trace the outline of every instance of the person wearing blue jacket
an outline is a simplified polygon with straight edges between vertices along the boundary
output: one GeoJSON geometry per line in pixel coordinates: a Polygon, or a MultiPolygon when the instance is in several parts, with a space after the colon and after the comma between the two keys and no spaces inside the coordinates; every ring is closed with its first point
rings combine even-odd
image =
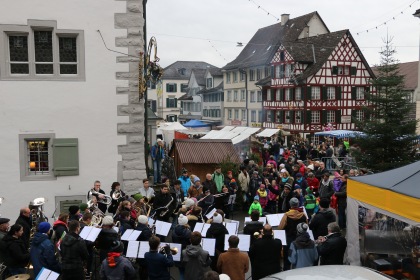
{"type": "Polygon", "coordinates": [[[169,245],[164,246],[165,255],[160,253],[159,252],[160,239],[156,236],[152,236],[149,240],[150,251],[145,253],[145,260],[147,264],[149,279],[160,280],[170,280],[171,278],[169,268],[173,266],[174,264],[173,258],[170,249],[169,245]]]}
{"type": "Polygon", "coordinates": [[[60,273],[61,269],[60,265],[55,256],[55,252],[53,244],[49,238],[48,234],[51,229],[51,225],[47,222],[41,222],[38,226],[37,231],[35,234],[31,243],[30,257],[34,272],[35,278],[39,273],[43,267],[50,270],[60,273]]]}
{"type": "Polygon", "coordinates": [[[316,245],[315,247],[315,242],[311,240],[307,231],[309,226],[305,223],[299,223],[297,226],[297,236],[296,240],[291,243],[290,248],[288,254],[288,258],[293,268],[299,268],[313,266],[314,262],[318,260],[318,253],[316,245]]]}
{"type": "Polygon", "coordinates": [[[188,191],[192,184],[191,181],[190,177],[188,175],[188,171],[186,169],[182,169],[182,174],[178,179],[180,182],[181,180],[181,187],[183,191],[184,195],[188,193],[188,191]]]}
{"type": "Polygon", "coordinates": [[[165,157],[164,144],[164,142],[160,139],[158,139],[156,143],[151,149],[151,155],[153,163],[154,173],[154,184],[161,183],[162,183],[161,178],[161,173],[162,163],[165,157]]]}

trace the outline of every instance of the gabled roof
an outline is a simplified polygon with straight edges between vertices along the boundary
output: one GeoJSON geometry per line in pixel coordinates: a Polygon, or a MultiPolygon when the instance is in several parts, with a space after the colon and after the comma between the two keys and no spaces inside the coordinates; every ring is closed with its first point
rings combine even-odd
{"type": "Polygon", "coordinates": [[[186,80],[190,78],[191,73],[193,69],[200,69],[217,68],[217,67],[208,63],[200,61],[178,61],[164,68],[163,79],[186,80]]]}
{"type": "Polygon", "coordinates": [[[206,84],[205,74],[207,71],[207,69],[193,69],[192,72],[194,75],[196,81],[199,86],[205,86],[206,84]]]}
{"type": "Polygon", "coordinates": [[[222,69],[220,68],[209,68],[208,70],[214,79],[214,77],[221,77],[223,76],[222,69]]]}
{"type": "Polygon", "coordinates": [[[279,23],[262,28],[258,30],[242,51],[237,58],[222,68],[225,70],[229,70],[246,67],[250,67],[260,65],[268,65],[281,43],[297,40],[299,36],[310,20],[315,15],[319,16],[317,12],[313,12],[302,16],[290,19],[283,25],[279,23]]]}
{"type": "Polygon", "coordinates": [[[180,160],[182,164],[188,163],[203,164],[219,164],[228,157],[230,157],[230,161],[237,163],[241,163],[239,157],[235,150],[231,140],[224,140],[202,139],[175,139],[170,153],[172,156],[174,149],[177,149],[180,160]]]}
{"type": "Polygon", "coordinates": [[[182,95],[180,98],[178,98],[179,101],[186,100],[193,100],[193,97],[187,94],[182,95]]]}
{"type": "MultiPolygon", "coordinates": [[[[404,90],[407,90],[412,91],[416,89],[418,85],[418,75],[419,61],[415,61],[413,62],[400,63],[399,66],[399,74],[403,76],[404,76],[404,90]]],[[[376,67],[372,67],[373,72],[374,72],[377,76],[378,72],[376,67]]]]}
{"type": "Polygon", "coordinates": [[[203,89],[196,93],[199,94],[203,94],[212,93],[220,91],[223,91],[223,85],[224,85],[222,81],[219,85],[213,88],[207,89],[203,89]]]}

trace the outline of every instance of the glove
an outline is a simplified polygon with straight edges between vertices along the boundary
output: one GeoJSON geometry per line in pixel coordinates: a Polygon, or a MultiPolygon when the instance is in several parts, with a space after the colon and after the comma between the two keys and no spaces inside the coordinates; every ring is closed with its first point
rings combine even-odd
{"type": "Polygon", "coordinates": [[[166,244],[164,247],[164,248],[166,255],[170,255],[171,253],[170,247],[169,244],[166,244]]]}

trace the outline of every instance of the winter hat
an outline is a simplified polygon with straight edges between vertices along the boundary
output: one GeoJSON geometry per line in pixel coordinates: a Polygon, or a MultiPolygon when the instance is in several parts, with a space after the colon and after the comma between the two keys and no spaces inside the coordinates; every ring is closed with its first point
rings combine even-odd
{"type": "Polygon", "coordinates": [[[302,177],[302,174],[301,173],[297,173],[296,176],[297,177],[302,177]]]}
{"type": "Polygon", "coordinates": [[[299,235],[307,232],[308,228],[308,225],[307,224],[302,222],[303,223],[299,223],[297,226],[297,232],[299,235]]]}
{"type": "Polygon", "coordinates": [[[75,215],[79,210],[80,209],[79,206],[75,205],[71,205],[69,208],[69,212],[71,215],[75,215]]]}
{"type": "Polygon", "coordinates": [[[83,212],[88,208],[88,204],[84,203],[81,203],[79,206],[81,212],[83,212]]]}
{"type": "Polygon", "coordinates": [[[102,225],[107,226],[113,225],[114,223],[112,216],[108,215],[104,217],[102,221],[102,225]]]}
{"type": "Polygon", "coordinates": [[[134,198],[136,202],[143,198],[143,196],[139,193],[135,194],[134,193],[133,198],[134,198]]]}
{"type": "Polygon", "coordinates": [[[51,225],[47,222],[41,222],[38,226],[38,232],[43,233],[49,233],[47,232],[51,229],[51,225]]]}
{"type": "Polygon", "coordinates": [[[226,274],[220,274],[219,277],[220,280],[231,280],[231,278],[226,274]]]}
{"type": "Polygon", "coordinates": [[[284,169],[285,165],[286,164],[280,164],[280,167],[279,165],[280,169],[284,169]]]}
{"type": "Polygon", "coordinates": [[[336,170],[334,173],[334,177],[337,179],[341,178],[341,176],[336,170]]]}
{"type": "Polygon", "coordinates": [[[313,192],[308,186],[306,189],[307,194],[311,194],[309,195],[313,194],[313,192]]]}
{"type": "Polygon", "coordinates": [[[186,225],[188,222],[188,218],[182,214],[180,214],[178,218],[178,224],[181,225],[186,225]]]}
{"type": "Polygon", "coordinates": [[[194,179],[194,183],[198,182],[199,180],[200,182],[200,178],[196,176],[194,179]]]}
{"type": "Polygon", "coordinates": [[[193,200],[189,198],[187,199],[185,199],[184,204],[187,208],[189,208],[195,205],[195,204],[194,200],[193,200]]]}
{"type": "Polygon", "coordinates": [[[297,189],[301,189],[301,186],[299,184],[295,184],[294,189],[295,187],[295,191],[297,189]]]}
{"type": "Polygon", "coordinates": [[[292,190],[292,186],[288,183],[287,182],[284,186],[284,188],[289,188],[287,189],[292,190]]]}
{"type": "Polygon", "coordinates": [[[259,196],[257,195],[255,196],[254,197],[254,202],[255,200],[259,201],[259,196]]]}
{"type": "Polygon", "coordinates": [[[220,216],[220,214],[216,212],[216,214],[215,212],[212,220],[214,220],[211,222],[215,223],[219,223],[219,224],[223,222],[223,218],[221,214],[220,216]]]}
{"type": "Polygon", "coordinates": [[[128,200],[131,204],[133,204],[137,201],[132,197],[129,197],[128,200]]]}
{"type": "Polygon", "coordinates": [[[203,187],[203,192],[205,193],[210,192],[209,188],[205,187],[203,187]]]}
{"type": "Polygon", "coordinates": [[[260,186],[258,187],[262,188],[262,186],[265,190],[265,185],[264,184],[260,184],[260,186]]]}
{"type": "Polygon", "coordinates": [[[253,175],[254,174],[258,175],[258,171],[253,171],[253,175]]]}
{"type": "Polygon", "coordinates": [[[232,171],[228,171],[227,174],[227,175],[232,174],[232,171]]]}
{"type": "Polygon", "coordinates": [[[235,183],[236,185],[236,180],[235,179],[231,179],[230,183],[233,184],[231,183],[235,183]]]}
{"type": "Polygon", "coordinates": [[[115,241],[112,242],[110,250],[112,252],[122,253],[124,250],[124,244],[120,241],[115,240],[115,241]]]}
{"type": "Polygon", "coordinates": [[[296,198],[294,197],[290,199],[289,203],[291,208],[295,208],[299,207],[299,200],[296,198]]]}
{"type": "Polygon", "coordinates": [[[137,220],[139,220],[137,221],[141,224],[145,224],[144,225],[148,223],[148,217],[144,215],[140,215],[137,220]]]}
{"type": "Polygon", "coordinates": [[[314,166],[315,165],[311,164],[307,166],[308,169],[313,170],[314,170],[314,166]]]}
{"type": "Polygon", "coordinates": [[[283,168],[283,170],[282,168],[280,172],[283,173],[287,172],[287,170],[283,168]]]}

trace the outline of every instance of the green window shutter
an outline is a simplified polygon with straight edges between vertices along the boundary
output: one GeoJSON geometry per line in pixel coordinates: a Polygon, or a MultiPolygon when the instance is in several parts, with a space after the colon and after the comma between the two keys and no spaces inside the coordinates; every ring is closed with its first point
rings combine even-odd
{"type": "Polygon", "coordinates": [[[274,79],[275,77],[275,67],[273,64],[271,67],[271,78],[274,79]]]}
{"type": "Polygon", "coordinates": [[[178,118],[177,120],[178,116],[176,115],[174,117],[174,121],[177,122],[178,118]]]}
{"type": "Polygon", "coordinates": [[[321,117],[321,124],[326,124],[327,122],[327,111],[323,110],[324,111],[320,111],[321,117]]]}
{"type": "Polygon", "coordinates": [[[285,90],[286,89],[282,88],[280,90],[280,101],[284,101],[285,100],[284,95],[285,90]]]}
{"type": "Polygon", "coordinates": [[[175,102],[174,107],[175,108],[177,108],[177,98],[174,98],[174,104],[175,102]]]}
{"type": "Polygon", "coordinates": [[[174,87],[174,92],[177,92],[177,84],[175,82],[174,87]]]}
{"type": "Polygon", "coordinates": [[[278,112],[280,117],[279,118],[279,123],[284,123],[284,111],[283,110],[279,110],[278,112]]]}
{"type": "Polygon", "coordinates": [[[354,109],[352,109],[351,115],[353,124],[355,121],[356,123],[356,112],[358,112],[354,109]]]}
{"type": "Polygon", "coordinates": [[[333,66],[332,69],[332,74],[334,75],[338,75],[338,66],[333,66]]]}
{"type": "Polygon", "coordinates": [[[310,110],[308,110],[307,112],[306,110],[305,123],[306,124],[311,124],[312,120],[311,119],[312,115],[310,110]]]}
{"type": "Polygon", "coordinates": [[[290,123],[295,123],[295,117],[294,119],[295,113],[294,111],[290,111],[290,123]]]}
{"type": "Polygon", "coordinates": [[[306,98],[307,100],[311,100],[311,87],[307,87],[306,90],[306,98]]]}
{"type": "Polygon", "coordinates": [[[78,143],[78,138],[55,138],[52,145],[53,149],[53,171],[55,176],[70,176],[79,175],[79,166],[78,143]]]}
{"type": "Polygon", "coordinates": [[[336,110],[335,123],[341,123],[341,110],[336,110]]]}
{"type": "Polygon", "coordinates": [[[357,73],[357,68],[355,67],[351,67],[351,75],[356,75],[357,73]]]}
{"type": "Polygon", "coordinates": [[[321,100],[327,100],[327,86],[326,88],[325,86],[321,88],[322,92],[321,95],[322,93],[321,97],[321,100]]]}
{"type": "Polygon", "coordinates": [[[166,108],[169,108],[169,98],[166,98],[166,108]]]}
{"type": "Polygon", "coordinates": [[[342,96],[341,86],[337,86],[339,87],[336,87],[336,98],[337,100],[341,100],[342,98],[341,94],[342,96]]]}
{"type": "Polygon", "coordinates": [[[351,90],[351,99],[354,100],[356,99],[356,95],[357,89],[356,87],[352,87],[351,90]]]}
{"type": "Polygon", "coordinates": [[[167,82],[166,87],[166,92],[169,92],[169,84],[167,82]]]}

